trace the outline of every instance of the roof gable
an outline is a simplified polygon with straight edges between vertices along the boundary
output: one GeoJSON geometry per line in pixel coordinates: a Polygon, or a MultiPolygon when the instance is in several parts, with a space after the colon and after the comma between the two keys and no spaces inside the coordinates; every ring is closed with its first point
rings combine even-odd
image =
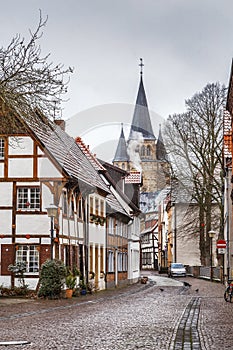
{"type": "Polygon", "coordinates": [[[101,178],[99,174],[93,166],[87,156],[83,153],[78,144],[76,144],[74,139],[70,136],[58,126],[43,116],[38,118],[26,121],[28,128],[32,131],[36,138],[40,143],[45,152],[51,156],[55,162],[60,171],[66,172],[67,176],[76,180],[80,181],[80,185],[82,188],[83,183],[89,186],[96,187],[108,193],[109,193],[108,188],[101,178]]]}

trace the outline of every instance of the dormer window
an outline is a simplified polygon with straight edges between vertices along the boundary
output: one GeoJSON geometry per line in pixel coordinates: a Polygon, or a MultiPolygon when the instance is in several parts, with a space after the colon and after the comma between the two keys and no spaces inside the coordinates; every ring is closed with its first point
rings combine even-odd
{"type": "Polygon", "coordinates": [[[5,145],[5,140],[2,138],[0,138],[0,160],[4,159],[4,155],[5,145]]]}

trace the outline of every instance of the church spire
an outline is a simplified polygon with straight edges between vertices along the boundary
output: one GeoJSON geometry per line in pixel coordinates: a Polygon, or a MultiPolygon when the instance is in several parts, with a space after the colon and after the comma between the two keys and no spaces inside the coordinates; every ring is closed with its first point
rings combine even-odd
{"type": "Polygon", "coordinates": [[[142,134],[143,138],[149,140],[154,140],[156,139],[154,135],[151,123],[148,107],[145,91],[143,83],[143,68],[144,66],[142,58],[140,58],[140,80],[137,98],[132,122],[129,136],[129,140],[135,139],[136,136],[135,133],[139,133],[142,134]]]}
{"type": "Polygon", "coordinates": [[[113,161],[114,162],[127,162],[129,161],[129,157],[127,151],[127,146],[124,134],[123,127],[123,122],[121,125],[121,133],[118,144],[115,155],[113,161]]]}
{"type": "Polygon", "coordinates": [[[140,74],[142,78],[143,72],[143,66],[144,68],[143,60],[144,59],[140,58],[140,64],[139,65],[141,69],[140,70],[140,74]]]}

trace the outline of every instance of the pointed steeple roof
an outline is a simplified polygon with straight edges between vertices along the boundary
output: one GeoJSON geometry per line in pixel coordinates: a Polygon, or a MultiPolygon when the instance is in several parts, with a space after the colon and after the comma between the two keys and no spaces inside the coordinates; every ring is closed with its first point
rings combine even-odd
{"type": "Polygon", "coordinates": [[[129,161],[129,157],[127,151],[127,146],[124,134],[123,128],[123,124],[121,124],[121,133],[118,144],[115,155],[113,161],[113,162],[122,161],[129,161]]]}
{"type": "Polygon", "coordinates": [[[159,126],[159,134],[156,146],[156,156],[157,160],[167,160],[167,154],[163,140],[162,136],[161,127],[161,123],[159,126]]]}
{"type": "Polygon", "coordinates": [[[154,140],[156,139],[153,132],[150,116],[148,108],[147,100],[142,78],[143,74],[142,69],[143,65],[142,60],[141,58],[141,63],[138,65],[141,67],[140,76],[140,81],[136,103],[132,122],[129,136],[129,140],[134,139],[135,137],[134,133],[136,132],[141,133],[144,139],[154,140]]]}

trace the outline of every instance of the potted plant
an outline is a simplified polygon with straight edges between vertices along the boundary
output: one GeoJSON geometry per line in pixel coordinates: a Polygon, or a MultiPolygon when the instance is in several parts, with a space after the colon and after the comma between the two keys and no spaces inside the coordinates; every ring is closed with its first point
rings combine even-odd
{"type": "Polygon", "coordinates": [[[66,276],[66,280],[65,281],[67,289],[66,290],[66,296],[67,298],[71,298],[73,294],[73,291],[76,285],[76,276],[75,276],[71,273],[70,273],[66,276]]]}
{"type": "Polygon", "coordinates": [[[80,280],[80,286],[79,284],[80,288],[80,294],[82,295],[86,295],[87,291],[87,287],[84,280],[80,280]]]}

